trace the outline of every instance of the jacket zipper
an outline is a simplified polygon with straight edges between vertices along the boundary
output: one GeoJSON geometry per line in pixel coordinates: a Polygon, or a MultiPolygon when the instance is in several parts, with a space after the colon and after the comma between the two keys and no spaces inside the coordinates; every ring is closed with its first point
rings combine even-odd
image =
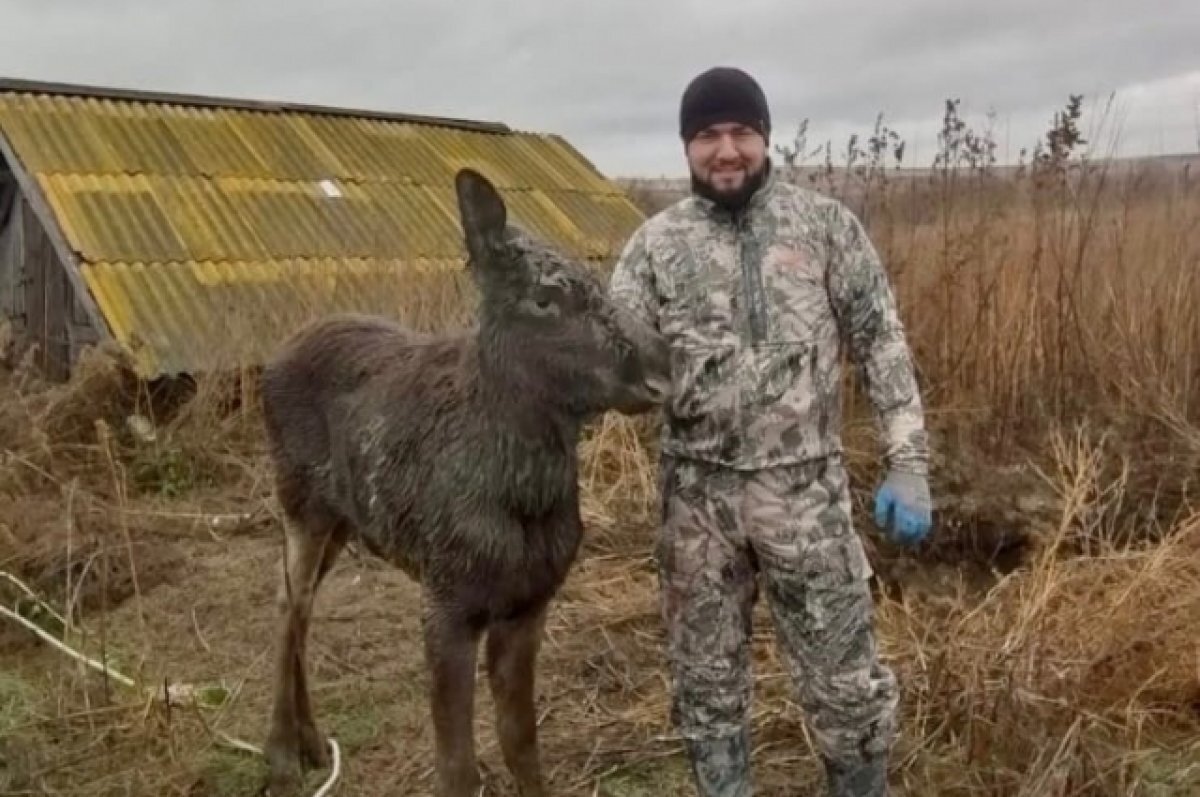
{"type": "Polygon", "coordinates": [[[766,337],[765,297],[765,289],[762,276],[759,253],[753,251],[747,256],[745,241],[747,237],[748,226],[744,216],[739,215],[735,220],[735,230],[739,263],[744,289],[752,344],[761,343],[766,337]]]}

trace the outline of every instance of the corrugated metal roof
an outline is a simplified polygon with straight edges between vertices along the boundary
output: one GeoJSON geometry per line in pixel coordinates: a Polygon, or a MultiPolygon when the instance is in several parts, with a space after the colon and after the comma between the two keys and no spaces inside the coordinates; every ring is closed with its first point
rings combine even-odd
{"type": "Polygon", "coordinates": [[[333,109],[7,81],[0,81],[0,132],[42,192],[69,246],[78,254],[80,274],[113,336],[128,348],[146,376],[259,362],[302,318],[352,308],[430,325],[430,307],[463,288],[461,237],[451,182],[457,169],[470,165],[490,177],[505,196],[514,222],[575,256],[611,259],[643,216],[622,192],[558,136],[513,132],[498,125],[333,109]]]}
{"type": "Polygon", "coordinates": [[[463,321],[446,317],[473,289],[459,260],[415,259],[411,260],[319,259],[153,263],[130,262],[85,264],[81,274],[117,339],[125,344],[140,372],[149,374],[221,370],[263,361],[275,347],[278,334],[328,312],[352,311],[404,316],[413,325],[427,330],[444,321],[463,321]]]}

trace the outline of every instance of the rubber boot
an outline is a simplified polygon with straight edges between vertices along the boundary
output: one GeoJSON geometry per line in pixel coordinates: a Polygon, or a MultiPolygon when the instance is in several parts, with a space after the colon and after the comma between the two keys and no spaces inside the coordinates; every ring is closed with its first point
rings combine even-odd
{"type": "Polygon", "coordinates": [[[733,736],[701,740],[688,740],[686,745],[699,797],[752,797],[749,733],[744,730],[733,736]]]}
{"type": "Polygon", "coordinates": [[[825,762],[830,797],[887,797],[887,774],[886,759],[882,757],[873,757],[846,763],[825,762]]]}

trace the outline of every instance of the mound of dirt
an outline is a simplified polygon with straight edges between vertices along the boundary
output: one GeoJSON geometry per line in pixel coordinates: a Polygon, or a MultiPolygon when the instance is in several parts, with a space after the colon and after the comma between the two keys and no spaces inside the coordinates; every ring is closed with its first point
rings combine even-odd
{"type": "MultiPolygon", "coordinates": [[[[0,496],[0,569],[19,578],[43,599],[77,623],[112,610],[140,592],[144,592],[170,579],[184,563],[183,551],[176,542],[138,527],[128,528],[128,536],[120,518],[100,507],[88,495],[78,495],[69,511],[64,498],[38,495],[16,498],[0,496]]],[[[0,647],[13,643],[28,644],[34,640],[26,631],[7,625],[0,626],[0,647]]],[[[6,605],[16,605],[21,595],[6,583],[0,586],[0,597],[6,605]]]]}

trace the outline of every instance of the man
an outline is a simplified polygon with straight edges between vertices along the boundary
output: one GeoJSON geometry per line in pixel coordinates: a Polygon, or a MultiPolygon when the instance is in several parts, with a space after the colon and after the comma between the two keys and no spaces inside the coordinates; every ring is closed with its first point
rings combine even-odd
{"type": "Polygon", "coordinates": [[[767,156],[771,117],[764,94],[752,77],[734,68],[714,68],[693,79],[682,97],[679,122],[692,182],[692,194],[646,222],[628,241],[612,277],[612,293],[623,305],[659,328],[671,341],[674,392],[662,425],[663,523],[656,549],[674,693],[672,715],[687,745],[697,788],[704,797],[746,797],[751,794],[749,710],[752,690],[748,640],[759,577],[768,601],[779,645],[828,775],[831,795],[885,795],[887,754],[895,731],[898,690],[895,676],[877,657],[868,559],[854,529],[840,438],[839,356],[845,346],[863,378],[881,430],[888,473],[876,496],[875,519],[897,542],[916,543],[932,524],[923,411],[910,354],[885,272],[859,220],[843,204],[778,179],[767,156]]]}

